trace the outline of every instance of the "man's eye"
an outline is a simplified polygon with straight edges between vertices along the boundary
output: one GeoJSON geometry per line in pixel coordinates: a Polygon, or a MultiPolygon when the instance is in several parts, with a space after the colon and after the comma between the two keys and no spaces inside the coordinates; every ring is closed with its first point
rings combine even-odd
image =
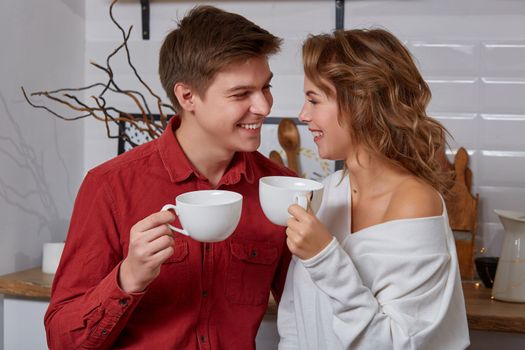
{"type": "Polygon", "coordinates": [[[268,85],[265,85],[263,89],[268,90],[269,90],[273,87],[272,86],[271,84],[266,84],[268,85]]]}
{"type": "Polygon", "coordinates": [[[248,92],[246,91],[247,92],[237,93],[239,94],[234,94],[233,97],[238,98],[243,98],[247,96],[248,96],[248,92]]]}

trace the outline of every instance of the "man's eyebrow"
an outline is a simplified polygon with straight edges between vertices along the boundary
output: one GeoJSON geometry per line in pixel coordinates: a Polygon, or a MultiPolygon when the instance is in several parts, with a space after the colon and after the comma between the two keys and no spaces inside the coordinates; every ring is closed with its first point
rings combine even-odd
{"type": "MultiPolygon", "coordinates": [[[[253,89],[256,87],[253,85],[238,85],[240,86],[235,86],[227,90],[226,93],[232,93],[243,90],[248,90],[253,89]]],[[[265,85],[266,85],[272,80],[273,76],[274,76],[272,72],[271,72],[267,80],[265,85]]]]}

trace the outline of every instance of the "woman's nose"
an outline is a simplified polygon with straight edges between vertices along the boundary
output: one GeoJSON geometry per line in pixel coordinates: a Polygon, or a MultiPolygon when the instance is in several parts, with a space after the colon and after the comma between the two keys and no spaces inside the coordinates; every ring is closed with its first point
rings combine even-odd
{"type": "Polygon", "coordinates": [[[299,114],[298,118],[301,122],[306,123],[310,122],[311,120],[311,118],[305,106],[303,106],[303,107],[299,114]]]}

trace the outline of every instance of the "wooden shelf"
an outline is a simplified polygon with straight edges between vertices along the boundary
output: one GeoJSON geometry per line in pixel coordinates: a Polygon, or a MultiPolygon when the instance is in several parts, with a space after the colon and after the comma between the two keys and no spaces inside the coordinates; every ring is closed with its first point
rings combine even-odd
{"type": "MultiPolygon", "coordinates": [[[[463,282],[463,288],[469,326],[470,330],[504,332],[525,333],[525,303],[513,303],[497,301],[491,298],[491,289],[484,288],[481,283],[471,282],[463,282]]],[[[40,266],[32,269],[22,271],[2,276],[0,276],[0,294],[15,297],[49,300],[51,295],[51,286],[54,275],[46,274],[42,272],[40,266]]],[[[275,301],[270,297],[267,314],[275,315],[277,312],[277,307],[275,301]]]]}
{"type": "Polygon", "coordinates": [[[8,275],[0,276],[0,293],[9,296],[43,299],[50,299],[51,295],[51,287],[54,274],[47,274],[43,273],[41,267],[37,267],[31,269],[9,274],[8,275]]]}

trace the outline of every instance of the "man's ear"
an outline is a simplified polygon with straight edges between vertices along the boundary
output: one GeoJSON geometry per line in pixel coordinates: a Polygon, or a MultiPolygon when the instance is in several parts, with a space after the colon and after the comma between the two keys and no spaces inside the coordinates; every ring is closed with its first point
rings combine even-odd
{"type": "Polygon", "coordinates": [[[194,111],[195,107],[194,103],[195,97],[195,93],[192,88],[188,85],[184,83],[175,83],[174,90],[174,94],[178,101],[184,111],[188,111],[190,112],[194,111]]]}

